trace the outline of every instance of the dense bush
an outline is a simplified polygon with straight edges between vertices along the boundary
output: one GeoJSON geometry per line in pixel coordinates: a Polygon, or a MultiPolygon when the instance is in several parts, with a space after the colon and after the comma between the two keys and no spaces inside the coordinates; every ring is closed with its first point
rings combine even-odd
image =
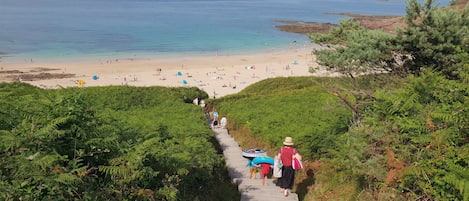
{"type": "Polygon", "coordinates": [[[375,95],[376,100],[364,113],[365,117],[361,126],[352,128],[349,132],[339,138],[333,159],[329,160],[329,164],[326,168],[332,169],[336,172],[333,177],[342,177],[341,181],[350,181],[354,183],[362,183],[361,188],[367,191],[359,199],[386,199],[409,200],[421,199],[444,200],[469,200],[469,110],[467,102],[469,98],[469,85],[465,82],[447,80],[442,76],[431,72],[427,72],[418,77],[412,77],[408,79],[408,83],[399,89],[388,91],[378,90],[375,95]]]}
{"type": "Polygon", "coordinates": [[[206,98],[207,94],[198,89],[192,88],[136,87],[105,87],[71,88],[55,90],[42,90],[23,83],[0,84],[1,107],[2,107],[0,138],[0,200],[221,200],[220,195],[225,195],[224,199],[239,200],[238,192],[228,181],[223,161],[212,144],[213,134],[206,124],[205,117],[200,107],[186,103],[196,97],[206,98]]]}
{"type": "Polygon", "coordinates": [[[311,37],[317,42],[335,47],[316,51],[319,63],[344,74],[375,73],[377,68],[386,67],[382,70],[406,77],[405,83],[395,89],[377,90],[356,114],[358,117],[348,132],[338,138],[336,148],[329,151],[334,154],[316,176],[315,198],[320,198],[325,195],[336,195],[345,200],[355,199],[362,200],[469,200],[468,144],[469,140],[468,108],[469,64],[468,28],[469,6],[459,9],[449,8],[437,9],[433,0],[427,0],[422,4],[415,0],[408,0],[407,5],[407,15],[403,18],[406,25],[395,34],[386,34],[364,29],[357,23],[350,21],[343,22],[330,33],[311,37]],[[348,195],[341,193],[346,185],[353,188],[348,195]],[[411,74],[418,77],[407,77],[411,74]]]}

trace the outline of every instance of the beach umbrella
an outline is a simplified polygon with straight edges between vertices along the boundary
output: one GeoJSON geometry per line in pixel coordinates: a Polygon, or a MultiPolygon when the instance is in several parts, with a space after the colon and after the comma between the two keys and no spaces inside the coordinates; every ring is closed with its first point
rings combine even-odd
{"type": "Polygon", "coordinates": [[[180,71],[178,71],[177,74],[177,76],[182,76],[182,72],[180,71]]]}
{"type": "Polygon", "coordinates": [[[92,78],[94,80],[98,80],[99,78],[97,75],[93,75],[92,78]]]}
{"type": "Polygon", "coordinates": [[[184,80],[183,79],[182,84],[186,85],[188,83],[186,82],[188,81],[184,80]]]}

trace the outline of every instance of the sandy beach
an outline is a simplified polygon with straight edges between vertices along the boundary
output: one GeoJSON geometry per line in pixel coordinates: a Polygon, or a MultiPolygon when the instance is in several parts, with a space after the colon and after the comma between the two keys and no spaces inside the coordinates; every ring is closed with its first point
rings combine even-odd
{"type": "Polygon", "coordinates": [[[273,50],[266,52],[243,54],[234,54],[194,55],[186,56],[182,55],[163,57],[154,57],[148,56],[141,58],[119,58],[83,59],[79,61],[55,62],[40,62],[28,59],[14,62],[4,61],[0,63],[0,82],[9,82],[17,80],[43,88],[74,87],[121,85],[138,86],[197,87],[207,92],[210,98],[216,98],[239,92],[250,85],[264,79],[276,77],[301,76],[332,76],[336,75],[319,69],[312,51],[314,47],[308,46],[295,47],[278,50],[273,50]],[[314,74],[309,72],[309,67],[318,69],[314,74]],[[42,73],[43,76],[35,76],[42,73]]]}

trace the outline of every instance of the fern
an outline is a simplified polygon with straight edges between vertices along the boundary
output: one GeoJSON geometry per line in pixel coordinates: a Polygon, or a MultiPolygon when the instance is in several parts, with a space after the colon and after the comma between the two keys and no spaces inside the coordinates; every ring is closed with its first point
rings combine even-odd
{"type": "Polygon", "coordinates": [[[54,181],[55,181],[62,184],[69,186],[71,186],[79,183],[83,183],[83,181],[75,175],[73,174],[67,173],[63,173],[56,176],[55,175],[54,181]]]}
{"type": "Polygon", "coordinates": [[[118,165],[120,166],[99,166],[99,170],[112,177],[124,178],[128,177],[131,173],[131,170],[127,169],[129,168],[123,165],[118,165]]]}
{"type": "Polygon", "coordinates": [[[48,171],[57,164],[63,161],[64,159],[64,157],[56,153],[50,153],[46,155],[43,154],[39,154],[37,155],[31,160],[33,164],[36,164],[41,170],[45,172],[48,171]]]}
{"type": "Polygon", "coordinates": [[[0,152],[17,151],[17,148],[21,147],[26,140],[26,137],[21,137],[16,135],[16,134],[9,131],[2,130],[4,131],[0,131],[0,147],[1,151],[0,152]]]}
{"type": "MultiPolygon", "coordinates": [[[[469,193],[467,190],[469,190],[469,168],[454,164],[450,164],[449,163],[448,168],[450,170],[451,174],[445,176],[443,179],[447,182],[455,186],[455,188],[459,191],[462,196],[463,197],[467,197],[469,193]]],[[[463,164],[466,165],[468,164],[463,164]]]]}

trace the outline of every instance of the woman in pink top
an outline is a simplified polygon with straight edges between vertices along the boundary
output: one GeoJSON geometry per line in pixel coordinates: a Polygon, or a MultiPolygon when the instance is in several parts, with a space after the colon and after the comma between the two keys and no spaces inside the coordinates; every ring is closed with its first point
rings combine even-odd
{"type": "Polygon", "coordinates": [[[291,137],[286,137],[284,143],[283,141],[284,146],[280,148],[277,157],[281,159],[282,165],[282,177],[278,179],[277,185],[280,187],[285,196],[288,196],[289,192],[289,188],[290,190],[293,188],[295,175],[295,171],[292,166],[292,161],[293,157],[295,157],[301,160],[301,156],[298,152],[293,146],[294,145],[293,141],[291,137]]]}

